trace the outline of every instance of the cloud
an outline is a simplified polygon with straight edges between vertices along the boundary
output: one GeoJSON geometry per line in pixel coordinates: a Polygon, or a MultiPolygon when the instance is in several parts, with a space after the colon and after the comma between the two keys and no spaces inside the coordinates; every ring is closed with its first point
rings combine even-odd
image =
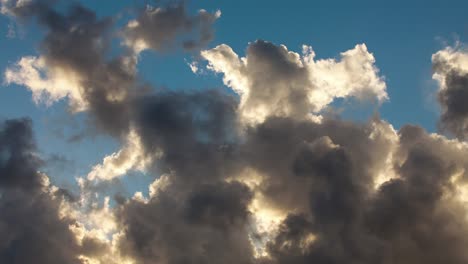
{"type": "Polygon", "coordinates": [[[30,189],[32,190],[40,188],[42,184],[41,176],[38,174],[37,169],[43,164],[35,152],[35,143],[32,137],[31,122],[28,118],[23,120],[7,120],[2,123],[0,134],[1,154],[1,175],[0,182],[2,186],[7,187],[9,186],[17,188],[30,189]]]}
{"type": "Polygon", "coordinates": [[[441,130],[448,132],[461,139],[465,139],[468,132],[468,108],[465,103],[468,98],[468,53],[461,47],[448,47],[432,55],[432,60],[434,73],[433,78],[439,83],[438,98],[442,111],[439,124],[441,130]]]}
{"type": "Polygon", "coordinates": [[[8,85],[13,83],[27,87],[31,90],[34,102],[38,104],[40,103],[44,103],[49,106],[63,98],[68,97],[71,107],[74,112],[82,111],[87,108],[87,104],[81,96],[80,92],[83,88],[80,83],[81,81],[79,77],[72,72],[67,72],[59,67],[48,69],[43,58],[31,57],[23,57],[12,67],[8,68],[5,72],[5,81],[8,85]]]}
{"type": "MultiPolygon", "coordinates": [[[[451,259],[453,263],[463,263],[468,258],[462,249],[466,243],[466,214],[451,186],[463,183],[467,164],[463,157],[467,150],[466,146],[456,141],[450,141],[442,137],[428,134],[418,127],[410,126],[402,128],[399,133],[398,158],[394,165],[398,176],[385,182],[375,191],[371,183],[377,173],[367,170],[384,161],[373,151],[382,151],[388,142],[382,138],[374,142],[367,136],[368,129],[350,124],[343,127],[341,122],[325,122],[312,130],[306,129],[311,124],[302,124],[301,129],[291,129],[289,121],[284,120],[280,125],[267,125],[262,130],[265,140],[278,141],[273,135],[288,135],[282,149],[266,149],[257,155],[264,160],[261,172],[273,178],[263,182],[265,192],[272,200],[270,204],[282,207],[290,212],[280,227],[278,235],[267,245],[272,263],[302,263],[319,262],[342,263],[386,263],[390,260],[400,263],[422,262],[427,263],[438,263],[439,259],[451,259]],[[316,135],[301,145],[299,137],[295,144],[293,134],[313,135],[312,131],[325,132],[328,136],[316,135]],[[265,153],[286,153],[287,160],[280,163],[265,153]],[[442,227],[457,226],[453,229],[442,227]],[[449,248],[445,246],[450,244],[455,246],[449,248]],[[432,253],[426,252],[429,247],[432,253]]],[[[264,147],[278,145],[261,142],[264,147]]],[[[253,160],[254,164],[261,164],[253,160]]]]}
{"type": "MultiPolygon", "coordinates": [[[[177,42],[187,49],[201,49],[213,36],[212,24],[220,16],[202,11],[190,17],[183,4],[138,10],[138,16],[122,29],[116,29],[115,17],[99,18],[92,10],[76,5],[63,12],[56,11],[50,1],[10,1],[2,0],[2,13],[25,22],[36,20],[46,32],[37,56],[25,57],[5,72],[6,81],[25,86],[32,91],[34,100],[51,104],[59,100],[68,100],[73,111],[84,111],[98,130],[122,141],[122,147],[93,168],[86,177],[78,179],[79,194],[51,185],[48,177],[39,171],[44,162],[38,157],[29,120],[7,120],[0,127],[0,262],[11,263],[234,263],[239,264],[322,263],[467,263],[468,230],[467,143],[428,132],[417,126],[407,125],[396,131],[392,125],[376,116],[366,122],[349,121],[325,115],[321,112],[337,98],[353,98],[382,102],[388,98],[384,81],[375,64],[375,59],[363,43],[342,53],[339,59],[316,59],[311,47],[304,47],[301,55],[284,47],[260,40],[249,44],[245,58],[240,58],[227,44],[200,52],[211,70],[224,74],[224,81],[237,95],[217,90],[157,91],[142,83],[137,73],[138,53],[145,49],[162,51],[177,42]],[[104,185],[132,170],[141,170],[155,179],[148,188],[149,195],[138,192],[132,197],[117,196],[114,200],[93,185],[96,181],[104,185]],[[109,52],[115,33],[120,33],[125,44],[118,52],[109,52]]],[[[442,102],[455,128],[463,123],[463,118],[452,118],[452,113],[458,109],[449,91],[459,91],[464,84],[458,78],[466,73],[464,51],[448,48],[433,56],[435,78],[440,81],[442,102]]]]}
{"type": "MultiPolygon", "coordinates": [[[[34,102],[49,105],[67,97],[72,112],[88,111],[99,128],[114,135],[125,137],[129,134],[131,104],[135,98],[147,93],[147,87],[138,80],[136,68],[138,55],[131,50],[125,50],[115,56],[110,56],[110,47],[116,32],[114,28],[116,18],[110,17],[98,18],[93,11],[79,5],[72,5],[67,12],[62,13],[55,10],[52,1],[3,1],[2,6],[6,13],[18,19],[29,20],[36,19],[45,30],[46,34],[39,46],[40,56],[32,56],[24,57],[5,71],[5,80],[7,84],[16,84],[25,86],[32,91],[34,102]]],[[[122,35],[124,42],[145,42],[151,48],[163,52],[163,47],[178,39],[182,35],[190,34],[191,38],[183,42],[187,49],[202,48],[213,36],[212,24],[220,15],[219,11],[212,15],[201,9],[196,16],[189,16],[183,3],[166,7],[153,8],[149,7],[140,11],[138,18],[129,23],[137,26],[124,28],[122,35]]]]}
{"type": "Polygon", "coordinates": [[[148,6],[144,9],[140,10],[136,19],[129,21],[123,32],[124,43],[133,50],[137,54],[144,50],[149,49],[157,51],[161,51],[170,49],[174,46],[174,42],[181,42],[181,46],[187,50],[193,50],[202,48],[213,39],[214,33],[211,25],[222,15],[219,10],[212,14],[202,9],[194,16],[190,16],[187,12],[185,5],[182,3],[177,3],[166,7],[158,7],[148,6]],[[183,39],[179,40],[179,36],[183,36],[183,39]]]}
{"type": "Polygon", "coordinates": [[[208,263],[214,261],[218,263],[252,263],[251,249],[246,231],[248,217],[247,204],[250,199],[250,192],[248,188],[238,183],[214,183],[197,187],[182,197],[177,189],[173,188],[160,193],[146,204],[135,200],[128,203],[120,213],[119,216],[126,231],[121,241],[122,250],[136,259],[138,263],[150,263],[154,261],[162,263],[172,263],[187,262],[208,263]]]}
{"type": "Polygon", "coordinates": [[[0,217],[0,234],[2,238],[0,242],[0,263],[80,263],[77,257],[80,249],[75,238],[68,228],[72,223],[71,219],[59,217],[60,197],[54,195],[48,191],[48,177],[38,171],[43,162],[37,156],[31,128],[31,121],[27,119],[13,119],[2,122],[0,129],[0,209],[2,213],[0,217]]]}
{"type": "MultiPolygon", "coordinates": [[[[231,263],[234,259],[239,263],[306,263],[317,261],[327,261],[333,263],[385,263],[386,259],[394,258],[400,263],[410,263],[421,260],[435,264],[438,255],[462,264],[467,258],[462,249],[466,244],[466,208],[454,186],[463,186],[466,179],[465,173],[468,164],[464,159],[468,149],[466,144],[434,134],[428,134],[418,127],[408,126],[397,132],[386,122],[375,119],[366,124],[357,124],[345,121],[324,119],[320,124],[305,120],[299,121],[288,117],[270,118],[257,127],[247,131],[241,144],[232,144],[229,159],[220,159],[214,164],[209,157],[206,164],[195,164],[183,158],[178,162],[162,157],[163,167],[172,172],[164,177],[164,184],[146,200],[133,199],[123,204],[119,211],[120,226],[125,231],[120,241],[121,251],[143,263],[155,258],[164,263],[173,263],[191,258],[204,262],[214,258],[220,263],[231,263]],[[395,175],[376,186],[379,174],[395,175]],[[227,241],[221,242],[217,240],[221,229],[227,241]],[[231,188],[242,190],[243,196],[231,192],[231,188]],[[245,168],[255,171],[256,175],[246,174],[245,168]],[[391,167],[387,166],[389,154],[393,158],[391,167]],[[237,252],[242,252],[240,260],[232,256],[237,252]],[[254,202],[264,206],[263,210],[256,209],[254,202]],[[457,226],[457,229],[446,229],[442,226],[457,226]],[[431,247],[432,255],[424,251],[431,247]],[[420,230],[421,225],[428,227],[420,230]],[[448,248],[442,245],[453,245],[448,248]]],[[[188,156],[212,157],[205,147],[214,143],[206,140],[197,142],[198,148],[190,149],[188,156]]],[[[186,134],[171,135],[181,141],[186,134]]],[[[223,158],[223,151],[216,156],[223,158]]]]}
{"type": "Polygon", "coordinates": [[[0,11],[2,14],[14,17],[18,19],[22,22],[27,19],[31,18],[31,17],[39,14],[43,14],[45,11],[49,9],[52,4],[54,4],[55,0],[0,0],[0,11]]]}
{"type": "MultiPolygon", "coordinates": [[[[111,39],[112,18],[106,18],[99,19],[94,12],[79,5],[72,5],[65,14],[55,11],[52,6],[43,7],[39,11],[31,13],[30,17],[38,20],[40,25],[45,29],[45,36],[39,47],[40,56],[24,57],[14,66],[7,69],[5,73],[5,79],[7,83],[14,83],[28,87],[33,93],[33,98],[39,102],[43,101],[50,104],[67,96],[72,112],[85,111],[92,113],[93,118],[99,129],[117,133],[127,133],[128,123],[126,116],[126,102],[135,84],[135,68],[136,58],[132,55],[124,55],[113,58],[107,60],[111,39]],[[115,116],[114,112],[120,112],[119,116],[115,116]]],[[[42,2],[31,1],[30,4],[42,2]]]]}
{"type": "Polygon", "coordinates": [[[131,130],[126,140],[125,146],[120,150],[104,158],[102,163],[94,166],[87,176],[87,180],[111,180],[117,177],[124,175],[131,170],[137,170],[145,172],[148,166],[153,162],[151,157],[145,155],[141,140],[134,130],[131,130]]]}
{"type": "Polygon", "coordinates": [[[246,57],[240,58],[229,46],[222,44],[210,50],[202,51],[201,56],[208,61],[208,69],[224,74],[223,82],[241,96],[240,112],[243,118],[248,123],[262,122],[269,116],[290,116],[296,118],[303,118],[312,113],[318,113],[336,98],[354,97],[360,99],[374,99],[381,101],[387,99],[386,86],[375,65],[375,60],[373,54],[369,53],[365,44],[357,45],[352,49],[342,53],[339,61],[332,59],[315,60],[315,53],[310,46],[304,46],[302,55],[288,50],[286,46],[282,45],[278,46],[266,41],[259,40],[248,45],[246,57]]]}

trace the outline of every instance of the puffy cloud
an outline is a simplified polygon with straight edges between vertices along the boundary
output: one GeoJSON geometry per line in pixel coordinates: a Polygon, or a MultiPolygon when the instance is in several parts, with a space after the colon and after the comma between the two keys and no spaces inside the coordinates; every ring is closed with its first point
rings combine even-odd
{"type": "Polygon", "coordinates": [[[142,98],[138,103],[138,112],[135,116],[135,128],[140,136],[146,155],[154,156],[156,152],[159,157],[157,165],[159,172],[166,173],[176,180],[182,182],[189,187],[194,184],[207,183],[224,178],[231,171],[236,169],[237,154],[233,146],[238,139],[236,121],[236,102],[233,97],[217,91],[209,90],[201,92],[164,92],[142,98]]]}
{"type": "MultiPolygon", "coordinates": [[[[26,86],[33,92],[33,98],[50,104],[65,97],[75,109],[86,110],[98,128],[122,141],[123,147],[94,167],[87,177],[78,179],[80,190],[79,196],[51,185],[44,174],[38,172],[42,162],[36,153],[29,120],[6,120],[0,130],[0,257],[2,263],[226,263],[264,264],[283,263],[441,263],[467,263],[468,230],[467,205],[467,144],[408,125],[397,131],[385,121],[377,117],[361,123],[323,116],[314,120],[310,114],[317,115],[336,98],[386,100],[386,87],[375,66],[374,58],[363,44],[341,54],[341,58],[316,60],[312,48],[304,47],[302,55],[264,41],[249,44],[245,58],[240,58],[226,44],[201,53],[212,70],[224,74],[224,82],[238,94],[240,98],[216,90],[190,91],[152,91],[139,83],[136,69],[137,53],[146,47],[160,51],[186,35],[197,48],[211,38],[211,25],[219,15],[202,12],[190,17],[182,5],[144,9],[123,31],[124,40],[131,48],[109,59],[109,47],[114,23],[112,18],[99,18],[90,10],[76,5],[65,13],[55,11],[49,1],[2,1],[2,12],[20,19],[36,18],[47,32],[36,57],[26,57],[6,72],[6,81],[26,86]],[[149,186],[149,197],[138,191],[133,198],[102,198],[99,188],[94,188],[93,180],[105,182],[135,169],[144,170],[156,179],[149,186]]],[[[445,90],[451,90],[450,72],[465,73],[463,51],[448,49],[434,55],[435,75],[445,90]]]]}
{"type": "Polygon", "coordinates": [[[438,99],[442,111],[439,124],[442,130],[449,132],[461,139],[465,139],[468,132],[468,108],[465,103],[468,98],[468,52],[464,49],[460,47],[448,47],[432,55],[432,59],[434,72],[433,78],[439,82],[438,99]]]}
{"type": "Polygon", "coordinates": [[[81,111],[87,108],[87,104],[81,96],[80,91],[83,90],[80,77],[72,72],[67,72],[59,67],[49,68],[45,65],[45,61],[43,58],[31,57],[23,57],[17,62],[15,66],[8,68],[5,72],[5,80],[7,84],[13,83],[27,87],[32,91],[34,103],[39,103],[44,102],[47,106],[63,98],[68,97],[73,111],[81,111]]]}
{"type": "MultiPolygon", "coordinates": [[[[52,6],[44,6],[32,13],[28,13],[28,17],[36,19],[45,31],[45,37],[39,46],[40,56],[36,57],[24,57],[15,65],[6,70],[5,77],[6,82],[24,85],[33,92],[33,98],[39,102],[43,101],[50,104],[67,96],[72,110],[77,111],[86,110],[91,113],[99,127],[109,132],[127,134],[128,122],[126,115],[126,101],[135,84],[135,70],[136,58],[132,55],[123,55],[108,59],[107,54],[111,39],[112,18],[105,18],[99,19],[94,12],[79,5],[74,5],[65,14],[55,11],[52,6]],[[115,112],[119,112],[121,114],[116,117],[115,112]]],[[[40,5],[43,1],[30,1],[30,5],[36,4],[40,5]]]]}
{"type": "MultiPolygon", "coordinates": [[[[268,119],[263,123],[246,131],[241,144],[230,145],[229,159],[199,161],[196,166],[179,154],[160,158],[164,168],[171,172],[152,184],[153,191],[149,200],[130,200],[119,208],[120,227],[125,230],[119,242],[122,252],[142,263],[156,259],[164,263],[172,263],[191,258],[203,262],[213,258],[222,263],[232,263],[234,253],[242,257],[240,263],[309,263],[315,261],[327,261],[333,263],[385,263],[386,259],[395,258],[402,264],[422,260],[435,264],[438,255],[460,264],[467,260],[461,248],[466,245],[466,210],[455,186],[462,186],[466,180],[465,172],[468,165],[464,159],[468,148],[465,144],[434,134],[428,134],[418,127],[404,127],[398,134],[389,124],[376,118],[367,124],[325,119],[319,124],[307,120],[299,121],[287,117],[268,119]],[[174,252],[173,242],[184,249],[184,254],[174,252]],[[460,233],[441,227],[454,224],[460,233]],[[224,243],[217,240],[219,231],[223,229],[224,243]],[[230,191],[241,189],[245,199],[230,191]],[[424,251],[430,247],[433,253],[429,257],[424,251]],[[387,178],[382,180],[379,175],[388,174],[387,178]],[[428,225],[422,231],[418,228],[422,225],[428,225]],[[450,249],[442,245],[454,245],[450,249]],[[439,237],[443,242],[431,238],[439,237]]],[[[204,146],[214,142],[195,138],[198,148],[182,150],[189,156],[211,157],[204,146]]],[[[172,134],[175,142],[188,137],[186,133],[172,134]]],[[[163,126],[157,125],[153,133],[164,131],[163,126]]]]}
{"type": "Polygon", "coordinates": [[[144,9],[140,11],[136,19],[129,21],[127,25],[123,31],[124,43],[138,53],[146,49],[150,49],[158,51],[166,50],[171,48],[177,40],[177,35],[185,36],[181,43],[183,48],[189,50],[198,49],[203,47],[213,39],[213,34],[212,24],[222,15],[219,10],[212,14],[203,9],[199,10],[197,15],[191,16],[188,14],[184,3],[179,3],[166,7],[156,7],[148,6],[144,9]]]}
{"type": "Polygon", "coordinates": [[[122,255],[118,247],[118,243],[121,233],[117,228],[117,222],[115,218],[114,209],[109,205],[110,201],[109,197],[105,197],[102,205],[92,199],[88,190],[82,190],[80,197],[80,203],[63,203],[60,209],[60,213],[69,217],[73,217],[76,221],[69,227],[76,238],[80,247],[80,255],[77,257],[85,264],[93,263],[126,264],[133,264],[133,260],[122,255]]]}
{"type": "Polygon", "coordinates": [[[2,213],[0,217],[0,263],[80,263],[78,259],[80,249],[69,227],[72,223],[71,219],[59,216],[60,196],[55,196],[48,192],[48,178],[38,171],[42,163],[36,154],[36,149],[31,130],[31,121],[26,119],[7,120],[1,124],[0,131],[0,209],[2,213]]]}
{"type": "Polygon", "coordinates": [[[290,116],[296,118],[304,118],[311,113],[317,113],[332,102],[336,98],[354,97],[360,99],[368,99],[375,98],[379,101],[387,100],[386,86],[375,65],[375,60],[373,54],[369,53],[365,44],[356,45],[355,48],[342,53],[339,61],[332,59],[315,60],[315,53],[310,46],[304,46],[302,55],[288,50],[284,45],[277,46],[269,42],[259,40],[248,45],[246,57],[240,58],[229,46],[222,44],[210,50],[202,51],[201,55],[208,61],[208,69],[224,74],[223,82],[241,96],[240,111],[246,122],[253,123],[261,122],[269,116],[290,116]]]}
{"type": "Polygon", "coordinates": [[[119,218],[126,231],[121,240],[121,248],[125,253],[134,257],[138,263],[177,263],[184,262],[207,263],[211,262],[222,263],[253,263],[252,251],[246,231],[248,227],[248,213],[247,208],[251,195],[247,187],[238,183],[218,183],[198,186],[182,196],[176,188],[168,188],[146,203],[135,200],[130,201],[119,213],[119,218]]]}
{"type": "MultiPolygon", "coordinates": [[[[388,263],[392,261],[400,263],[437,263],[441,259],[449,259],[454,263],[463,263],[468,257],[462,249],[467,243],[466,237],[467,225],[466,212],[454,187],[464,185],[467,164],[463,157],[468,149],[465,144],[436,135],[428,134],[418,127],[410,126],[402,128],[399,132],[393,166],[396,177],[383,182],[376,190],[373,183],[380,170],[386,170],[385,156],[393,147],[394,141],[387,136],[374,137],[376,124],[361,126],[350,123],[325,120],[320,124],[293,121],[287,118],[269,120],[257,129],[249,146],[256,155],[248,157],[255,169],[264,175],[261,192],[270,200],[269,204],[287,213],[287,217],[276,230],[276,234],[267,244],[269,263],[310,263],[316,262],[339,263],[388,263]],[[280,136],[283,143],[278,145],[280,136]]],[[[373,122],[385,128],[385,124],[378,120],[373,122]]]]}
{"type": "Polygon", "coordinates": [[[104,158],[102,164],[95,165],[92,170],[87,176],[87,180],[111,180],[117,177],[124,175],[131,170],[137,170],[145,172],[148,166],[151,164],[153,157],[145,155],[141,140],[138,135],[134,130],[131,130],[126,139],[126,143],[122,149],[104,158]]]}
{"type": "Polygon", "coordinates": [[[0,262],[5,263],[74,263],[78,264],[89,263],[84,260],[100,260],[96,263],[125,263],[126,259],[120,256],[115,243],[118,232],[113,210],[109,205],[109,199],[101,206],[92,201],[86,192],[78,199],[68,191],[51,185],[48,176],[38,171],[44,162],[40,159],[36,149],[31,128],[31,121],[27,119],[7,120],[0,125],[0,208],[2,212],[0,219],[0,234],[2,238],[0,245],[0,262]]]}
{"type": "MultiPolygon", "coordinates": [[[[371,120],[368,124],[357,124],[345,121],[324,119],[322,123],[299,121],[289,118],[270,118],[264,123],[243,133],[246,140],[232,146],[228,158],[197,165],[171,161],[174,157],[161,156],[161,161],[172,174],[166,174],[151,185],[151,196],[147,199],[133,199],[122,203],[115,208],[109,207],[109,199],[101,206],[92,202],[84,212],[67,203],[59,206],[55,201],[54,213],[58,219],[76,219],[67,231],[75,246],[74,261],[104,263],[151,263],[155,260],[164,263],[174,263],[191,259],[203,263],[213,259],[221,263],[307,263],[315,261],[325,261],[335,263],[382,263],[391,258],[403,264],[423,260],[429,263],[438,263],[438,258],[448,259],[456,263],[464,263],[467,258],[463,252],[466,245],[466,208],[459,192],[466,181],[467,163],[464,158],[468,150],[466,144],[434,134],[428,134],[420,128],[412,126],[403,127],[397,135],[390,125],[378,119],[371,120]],[[390,152],[395,156],[393,173],[397,175],[375,188],[376,177],[388,169],[387,159],[390,152]],[[426,252],[430,247],[431,255],[426,252]]],[[[198,147],[190,150],[190,156],[201,155],[210,156],[204,146],[214,142],[205,138],[194,138],[198,147]]],[[[172,135],[175,141],[186,138],[186,133],[172,135]]],[[[40,180],[37,188],[43,189],[44,181],[40,180]]],[[[161,123],[153,132],[164,130],[161,123]]],[[[71,242],[61,242],[69,248],[71,242]]]]}
{"type": "MultiPolygon", "coordinates": [[[[109,48],[114,37],[113,27],[116,19],[110,17],[98,18],[93,11],[79,5],[74,5],[65,13],[56,11],[51,1],[34,0],[28,1],[3,1],[2,6],[5,13],[21,20],[36,19],[46,31],[46,35],[39,47],[40,56],[24,57],[5,71],[5,83],[24,85],[32,91],[34,101],[38,103],[43,102],[49,105],[63,98],[68,98],[72,112],[85,111],[89,112],[96,125],[101,129],[116,136],[121,137],[130,134],[130,118],[135,98],[139,98],[148,93],[148,88],[139,82],[136,71],[137,55],[133,51],[125,50],[118,56],[109,56],[109,48]]],[[[148,7],[140,12],[137,19],[131,21],[121,35],[126,43],[146,43],[146,48],[164,51],[163,46],[172,46],[172,42],[184,35],[188,36],[183,45],[188,49],[200,48],[213,38],[212,24],[220,15],[219,11],[213,14],[200,10],[196,16],[188,16],[184,3],[165,7],[154,8],[148,7]]]]}

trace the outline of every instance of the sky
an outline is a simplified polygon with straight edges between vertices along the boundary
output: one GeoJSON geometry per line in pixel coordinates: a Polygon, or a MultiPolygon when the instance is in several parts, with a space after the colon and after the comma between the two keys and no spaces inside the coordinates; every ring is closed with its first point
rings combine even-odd
{"type": "MultiPolygon", "coordinates": [[[[201,8],[211,11],[221,10],[225,15],[213,25],[217,37],[207,46],[212,47],[227,42],[238,54],[244,54],[247,43],[261,39],[285,45],[294,51],[300,51],[302,45],[310,45],[316,50],[317,58],[337,58],[341,52],[361,43],[365,43],[376,58],[376,64],[385,80],[389,97],[379,108],[379,114],[397,128],[409,123],[419,125],[432,132],[437,131],[437,121],[439,110],[434,94],[437,85],[432,78],[432,67],[430,55],[446,45],[464,41],[468,30],[464,17],[463,0],[449,5],[434,1],[407,4],[403,2],[379,3],[372,1],[359,1],[336,8],[336,2],[324,1],[297,1],[286,9],[281,1],[208,1],[200,3],[188,2],[188,7],[193,12],[201,8]]],[[[103,135],[97,135],[81,140],[79,144],[67,143],[67,139],[80,134],[79,127],[67,132],[65,127],[50,127],[51,123],[73,120],[74,126],[80,126],[87,117],[66,115],[66,103],[47,105],[33,103],[29,92],[13,85],[3,85],[1,92],[2,118],[30,116],[33,120],[40,150],[52,156],[58,154],[69,160],[73,160],[75,177],[80,176],[101,160],[103,156],[118,149],[118,142],[103,135]],[[89,148],[95,149],[90,153],[89,148]]],[[[222,76],[212,74],[194,75],[187,65],[194,55],[190,53],[173,51],[165,54],[146,53],[139,63],[139,73],[146,80],[155,85],[178,89],[222,88],[222,76]]],[[[1,45],[7,49],[0,55],[1,68],[5,69],[23,56],[37,54],[38,45],[30,44],[41,39],[41,32],[13,22],[6,16],[2,16],[1,45]],[[10,31],[15,32],[14,37],[8,35],[10,31]]],[[[123,1],[109,7],[106,2],[82,1],[84,5],[94,10],[98,16],[125,15],[129,10],[144,5],[138,1],[123,1]]],[[[372,107],[337,102],[337,106],[349,108],[341,114],[352,119],[367,120],[374,112],[372,107]]],[[[61,184],[72,184],[66,176],[61,184]]]]}
{"type": "Polygon", "coordinates": [[[266,1],[120,1],[0,0],[0,111],[0,213],[0,263],[256,263],[467,263],[468,229],[467,146],[468,124],[468,25],[466,1],[266,1]]]}

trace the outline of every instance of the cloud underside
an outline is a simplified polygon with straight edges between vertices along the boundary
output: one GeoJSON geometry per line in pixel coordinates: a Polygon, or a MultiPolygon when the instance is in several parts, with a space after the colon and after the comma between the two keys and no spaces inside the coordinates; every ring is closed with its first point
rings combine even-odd
{"type": "Polygon", "coordinates": [[[212,26],[222,13],[202,10],[191,15],[183,4],[139,9],[123,29],[116,29],[115,18],[100,18],[91,10],[76,4],[65,12],[55,11],[53,1],[19,1],[1,0],[1,12],[21,23],[37,22],[45,32],[38,55],[24,57],[5,71],[5,82],[24,86],[31,91],[34,101],[48,105],[66,99],[72,112],[85,112],[98,130],[122,141],[122,148],[106,157],[85,176],[78,179],[79,193],[75,194],[50,183],[49,177],[40,171],[44,164],[35,145],[31,122],[27,119],[4,120],[0,128],[0,263],[75,263],[80,264],[109,263],[159,264],[194,263],[270,264],[291,263],[354,263],[409,264],[468,263],[467,188],[468,146],[463,140],[466,133],[466,115],[462,101],[467,89],[468,57],[462,48],[447,48],[433,55],[434,77],[439,83],[438,97],[443,111],[439,122],[442,130],[456,135],[456,139],[428,133],[418,126],[407,125],[397,131],[387,122],[377,117],[362,123],[326,116],[323,111],[339,98],[381,103],[388,99],[384,77],[379,73],[374,57],[363,43],[340,54],[338,59],[316,59],[312,47],[304,46],[301,54],[288,50],[286,46],[259,40],[249,44],[245,56],[241,57],[225,44],[209,49],[204,48],[215,34],[212,26]],[[217,90],[189,91],[154,91],[137,76],[137,65],[143,50],[171,52],[177,49],[199,54],[200,61],[191,65],[195,73],[211,71],[222,75],[224,83],[234,94],[217,90]],[[100,187],[136,170],[154,176],[146,196],[138,192],[132,197],[99,198],[100,187]],[[110,57],[110,45],[116,35],[123,43],[121,53],[110,57]]]}

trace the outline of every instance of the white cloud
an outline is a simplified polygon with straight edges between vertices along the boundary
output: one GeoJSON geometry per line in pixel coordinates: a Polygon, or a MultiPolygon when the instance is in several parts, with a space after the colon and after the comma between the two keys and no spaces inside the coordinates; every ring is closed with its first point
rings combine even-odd
{"type": "Polygon", "coordinates": [[[468,52],[458,47],[458,45],[454,47],[447,47],[444,49],[439,51],[432,55],[432,61],[434,69],[433,79],[438,81],[440,90],[446,89],[446,80],[447,76],[450,72],[454,71],[461,74],[468,74],[468,52]]]}
{"type": "Polygon", "coordinates": [[[311,46],[303,46],[302,54],[290,51],[283,45],[278,46],[262,41],[257,41],[249,45],[246,57],[239,57],[228,45],[222,44],[210,50],[202,51],[201,56],[209,62],[207,68],[215,72],[224,73],[223,82],[241,96],[240,112],[245,122],[252,123],[260,122],[270,115],[300,118],[306,118],[311,112],[317,113],[332,102],[336,98],[354,97],[360,99],[375,99],[380,102],[387,99],[386,85],[375,64],[375,57],[369,53],[365,44],[357,45],[352,49],[342,53],[339,60],[333,59],[325,59],[315,60],[315,53],[311,46]]]}
{"type": "Polygon", "coordinates": [[[170,175],[168,174],[164,174],[159,177],[159,178],[152,182],[149,186],[149,194],[150,198],[156,197],[158,194],[160,192],[167,188],[168,185],[169,187],[170,181],[170,175]]]}
{"type": "Polygon", "coordinates": [[[20,59],[17,63],[6,70],[4,75],[6,84],[16,84],[26,86],[32,93],[34,102],[38,104],[43,103],[49,106],[63,98],[68,97],[70,101],[70,105],[73,111],[77,112],[87,109],[87,102],[82,98],[81,93],[83,89],[81,85],[81,76],[69,70],[59,67],[52,67],[47,64],[44,58],[40,57],[28,56],[20,59]]]}
{"type": "Polygon", "coordinates": [[[102,163],[94,166],[91,172],[87,176],[87,180],[102,180],[100,181],[110,180],[123,175],[132,170],[145,171],[148,165],[152,163],[153,157],[146,155],[140,138],[136,131],[131,130],[122,149],[104,158],[102,163]]]}

